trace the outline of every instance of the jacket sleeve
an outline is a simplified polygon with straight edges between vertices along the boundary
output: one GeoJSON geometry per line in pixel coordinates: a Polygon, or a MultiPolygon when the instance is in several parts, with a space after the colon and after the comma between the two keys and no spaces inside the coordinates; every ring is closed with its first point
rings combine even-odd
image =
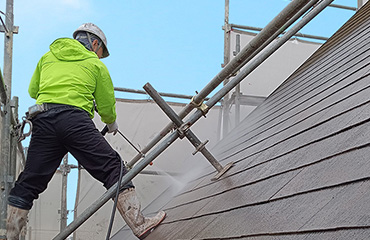
{"type": "Polygon", "coordinates": [[[100,69],[100,73],[96,81],[96,87],[94,95],[95,100],[98,113],[101,117],[101,121],[107,124],[113,123],[116,119],[116,102],[114,93],[114,89],[112,81],[106,66],[103,63],[100,69]]]}
{"type": "Polygon", "coordinates": [[[41,67],[41,63],[42,59],[40,59],[35,70],[30,82],[28,91],[31,98],[37,99],[38,94],[39,90],[40,78],[41,67]]]}

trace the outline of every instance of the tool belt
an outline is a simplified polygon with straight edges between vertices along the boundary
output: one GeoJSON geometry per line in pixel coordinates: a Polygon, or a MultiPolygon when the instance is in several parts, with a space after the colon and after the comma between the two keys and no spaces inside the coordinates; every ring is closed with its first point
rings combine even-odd
{"type": "Polygon", "coordinates": [[[42,103],[44,104],[37,104],[30,106],[27,113],[26,111],[26,118],[30,120],[31,119],[38,115],[40,113],[45,112],[53,108],[62,107],[69,107],[74,108],[74,106],[62,104],[46,103],[42,103]]]}
{"type": "Polygon", "coordinates": [[[43,112],[45,112],[53,108],[64,107],[71,108],[75,108],[74,106],[62,104],[46,103],[42,103],[44,104],[37,104],[30,106],[27,113],[26,111],[26,116],[22,118],[23,122],[17,125],[16,127],[18,138],[18,142],[20,142],[30,135],[32,131],[33,126],[31,120],[31,119],[35,117],[39,114],[43,112]],[[27,123],[29,126],[29,131],[26,133],[23,131],[27,123]]]}

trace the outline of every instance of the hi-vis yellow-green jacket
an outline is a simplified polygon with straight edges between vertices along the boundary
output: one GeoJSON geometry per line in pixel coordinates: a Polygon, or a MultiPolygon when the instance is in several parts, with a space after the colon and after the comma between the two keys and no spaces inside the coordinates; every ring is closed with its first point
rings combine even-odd
{"type": "Polygon", "coordinates": [[[29,87],[29,93],[32,98],[36,99],[36,104],[48,103],[52,103],[72,105],[82,109],[88,112],[92,119],[94,116],[94,110],[93,101],[95,100],[98,112],[103,122],[108,124],[113,123],[116,119],[116,112],[114,91],[113,84],[106,66],[102,63],[94,52],[89,51],[81,44],[77,40],[66,38],[61,38],[54,41],[50,46],[50,50],[41,58],[33,75],[29,87]]]}

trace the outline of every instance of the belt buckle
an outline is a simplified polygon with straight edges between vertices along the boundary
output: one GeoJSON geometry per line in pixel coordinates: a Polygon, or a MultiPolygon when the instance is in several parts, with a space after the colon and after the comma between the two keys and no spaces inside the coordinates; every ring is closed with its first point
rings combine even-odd
{"type": "Polygon", "coordinates": [[[28,112],[26,114],[28,119],[31,119],[40,113],[45,111],[47,110],[44,105],[45,104],[38,105],[40,104],[35,104],[28,108],[28,112]]]}

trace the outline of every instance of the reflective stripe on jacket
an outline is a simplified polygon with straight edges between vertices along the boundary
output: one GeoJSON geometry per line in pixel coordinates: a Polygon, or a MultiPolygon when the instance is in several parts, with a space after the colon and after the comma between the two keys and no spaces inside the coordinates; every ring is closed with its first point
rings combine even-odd
{"type": "Polygon", "coordinates": [[[72,105],[80,108],[88,112],[92,119],[94,116],[94,106],[93,101],[95,100],[98,112],[103,122],[108,124],[113,123],[116,119],[116,110],[113,84],[106,66],[99,59],[95,53],[88,50],[76,40],[68,38],[61,38],[54,41],[50,46],[50,51],[45,54],[40,60],[32,77],[28,90],[31,97],[35,99],[37,104],[48,103],[54,103],[72,105]]]}

